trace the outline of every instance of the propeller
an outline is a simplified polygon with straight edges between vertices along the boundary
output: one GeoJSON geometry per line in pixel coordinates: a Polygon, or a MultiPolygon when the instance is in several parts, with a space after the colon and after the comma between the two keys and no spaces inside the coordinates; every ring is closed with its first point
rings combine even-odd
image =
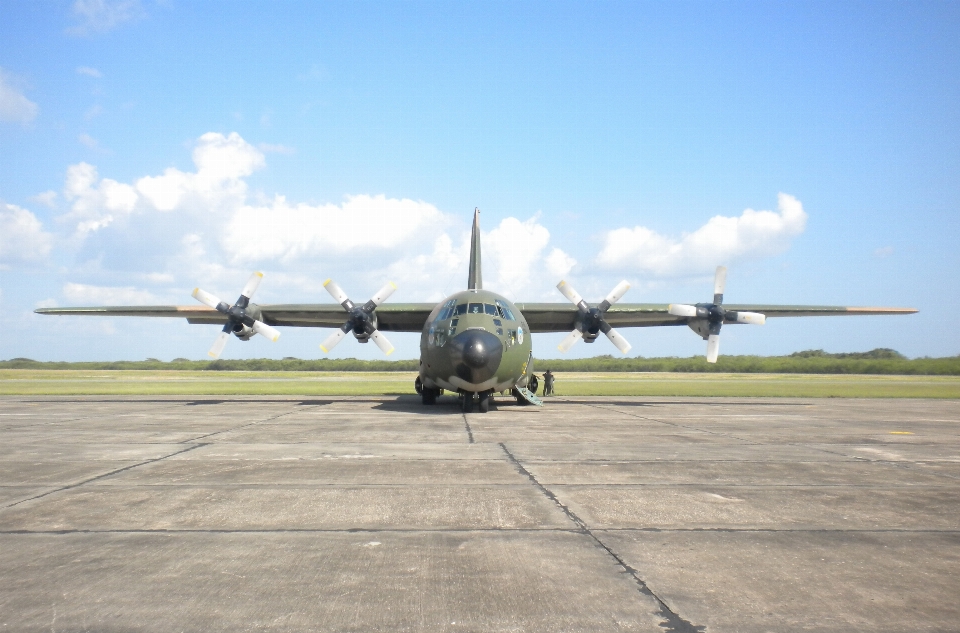
{"type": "Polygon", "coordinates": [[[760,313],[741,311],[733,311],[724,309],[722,305],[727,273],[726,267],[718,265],[715,275],[713,303],[702,303],[694,305],[678,304],[670,304],[667,311],[672,315],[692,319],[687,324],[707,341],[706,361],[710,363],[716,363],[719,353],[719,334],[723,323],[739,323],[759,325],[765,325],[765,315],[760,313]]]}
{"type": "Polygon", "coordinates": [[[260,310],[255,304],[251,305],[250,300],[263,278],[263,272],[254,272],[248,280],[235,304],[231,306],[213,295],[199,288],[194,289],[192,296],[202,303],[226,315],[228,320],[222,331],[208,352],[209,356],[216,359],[220,356],[231,332],[244,340],[248,340],[254,333],[264,336],[272,341],[277,341],[280,335],[279,331],[260,320],[260,310]]]}
{"type": "Polygon", "coordinates": [[[557,285],[558,290],[570,301],[578,307],[578,313],[576,327],[561,343],[557,348],[562,352],[566,352],[577,342],[582,339],[589,343],[593,342],[602,331],[607,337],[624,355],[632,348],[628,341],[606,322],[603,315],[611,305],[619,301],[629,288],[631,284],[624,280],[615,287],[597,307],[593,308],[589,307],[578,292],[564,280],[557,285]]]}
{"type": "Polygon", "coordinates": [[[376,308],[395,292],[397,287],[393,282],[389,282],[385,285],[363,306],[358,306],[351,301],[343,290],[331,278],[324,282],[324,287],[331,295],[348,312],[348,319],[343,325],[326,339],[319,347],[328,354],[351,330],[359,342],[364,343],[371,339],[387,356],[395,350],[393,346],[388,340],[377,328],[376,308]]]}

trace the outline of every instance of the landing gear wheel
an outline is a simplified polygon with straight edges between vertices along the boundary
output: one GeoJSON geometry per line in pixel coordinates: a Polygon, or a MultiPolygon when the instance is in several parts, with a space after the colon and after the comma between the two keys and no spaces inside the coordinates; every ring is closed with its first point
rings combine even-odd
{"type": "Polygon", "coordinates": [[[489,393],[479,393],[478,411],[481,413],[486,413],[490,410],[491,398],[489,393]]]}
{"type": "Polygon", "coordinates": [[[424,395],[423,383],[419,375],[415,380],[415,390],[417,394],[424,395]]]}
{"type": "Polygon", "coordinates": [[[421,396],[422,398],[422,403],[425,405],[432,405],[436,404],[436,399],[437,395],[436,390],[427,388],[422,390],[421,396]]]}
{"type": "Polygon", "coordinates": [[[461,396],[461,409],[463,413],[468,413],[472,412],[473,406],[473,399],[474,394],[470,393],[462,393],[461,396]]]}

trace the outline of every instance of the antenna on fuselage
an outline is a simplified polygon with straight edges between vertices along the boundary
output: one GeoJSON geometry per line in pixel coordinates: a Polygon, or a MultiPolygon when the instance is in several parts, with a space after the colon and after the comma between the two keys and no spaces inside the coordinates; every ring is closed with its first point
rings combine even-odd
{"type": "Polygon", "coordinates": [[[468,290],[482,290],[481,252],[480,241],[479,214],[479,209],[475,207],[475,212],[472,231],[468,284],[468,290]]]}

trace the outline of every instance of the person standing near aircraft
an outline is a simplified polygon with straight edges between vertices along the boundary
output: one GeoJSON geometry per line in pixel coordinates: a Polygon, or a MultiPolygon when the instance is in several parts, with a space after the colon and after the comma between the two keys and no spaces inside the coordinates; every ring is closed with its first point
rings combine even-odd
{"type": "Polygon", "coordinates": [[[554,382],[555,378],[551,371],[548,368],[544,374],[544,390],[543,395],[546,396],[550,395],[554,395],[554,382]]]}

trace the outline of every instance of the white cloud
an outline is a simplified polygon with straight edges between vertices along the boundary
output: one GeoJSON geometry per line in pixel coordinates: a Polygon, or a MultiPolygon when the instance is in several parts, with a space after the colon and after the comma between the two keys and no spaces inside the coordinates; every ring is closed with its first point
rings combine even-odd
{"type": "Polygon", "coordinates": [[[50,252],[53,240],[52,235],[44,230],[41,222],[33,213],[26,209],[10,204],[0,203],[0,261],[6,262],[21,261],[39,261],[45,259],[50,252]]]}
{"type": "Polygon", "coordinates": [[[95,104],[88,109],[84,114],[84,119],[88,121],[99,116],[103,113],[103,108],[99,104],[95,104]]]}
{"type": "Polygon", "coordinates": [[[38,110],[37,104],[26,98],[19,87],[15,78],[0,67],[0,121],[5,121],[25,124],[30,122],[36,117],[38,110]]]}
{"type": "Polygon", "coordinates": [[[83,66],[75,68],[77,74],[91,77],[96,78],[102,78],[102,73],[95,68],[83,66]]]}
{"type": "Polygon", "coordinates": [[[778,197],[778,212],[746,210],[738,217],[715,216],[698,229],[677,239],[663,236],[643,226],[615,229],[605,234],[603,248],[595,260],[603,268],[612,268],[665,277],[710,272],[717,264],[724,264],[743,257],[766,256],[777,254],[787,249],[791,239],[804,232],[807,216],[799,200],[790,195],[782,193],[778,197]]]}
{"type": "Polygon", "coordinates": [[[68,167],[64,193],[65,199],[72,202],[70,211],[63,219],[77,222],[75,231],[77,236],[83,236],[90,232],[98,230],[110,224],[118,217],[127,215],[133,211],[138,201],[138,195],[132,186],[109,179],[100,179],[95,167],[85,162],[68,167]]]}
{"type": "Polygon", "coordinates": [[[539,213],[524,222],[512,217],[503,219],[499,225],[482,237],[482,251],[486,276],[484,284],[514,298],[520,297],[522,292],[549,280],[542,280],[544,269],[551,275],[568,273],[576,261],[558,248],[554,248],[544,261],[542,254],[551,239],[547,228],[539,224],[539,213]]]}
{"type": "Polygon", "coordinates": [[[217,133],[208,133],[200,136],[192,155],[197,171],[193,173],[183,172],[174,168],[168,168],[161,176],[145,177],[137,181],[136,188],[153,207],[161,211],[171,211],[197,199],[207,208],[220,206],[228,200],[240,205],[246,195],[247,185],[243,179],[265,165],[264,155],[234,132],[227,136],[217,133]]]}
{"type": "Polygon", "coordinates": [[[91,136],[85,133],[78,134],[78,142],[90,149],[98,151],[102,149],[100,145],[98,140],[91,136]]]}
{"type": "Polygon", "coordinates": [[[144,12],[139,0],[75,0],[72,9],[74,16],[79,20],[78,24],[67,29],[68,33],[76,35],[85,35],[108,32],[122,24],[142,17],[144,12]]]}
{"type": "Polygon", "coordinates": [[[877,257],[882,258],[888,257],[894,253],[895,249],[891,246],[886,246],[879,248],[875,249],[873,254],[877,257]]]}
{"type": "Polygon", "coordinates": [[[64,297],[72,303],[84,303],[94,305],[143,305],[159,303],[157,297],[148,291],[130,287],[112,287],[88,285],[75,283],[66,283],[63,288],[64,297]]]}
{"type": "Polygon", "coordinates": [[[32,200],[50,208],[55,208],[58,195],[54,190],[48,190],[31,197],[32,200]]]}
{"type": "MultiPolygon", "coordinates": [[[[484,287],[514,299],[531,300],[535,299],[552,300],[554,292],[552,286],[576,265],[576,260],[557,247],[544,256],[550,241],[549,231],[539,223],[539,214],[525,221],[513,217],[505,218],[491,232],[482,232],[481,243],[484,287]]],[[[404,300],[439,300],[449,294],[466,288],[470,248],[469,233],[465,233],[457,244],[447,233],[441,233],[433,242],[432,251],[405,256],[388,265],[384,271],[371,273],[381,277],[395,281],[404,293],[404,300]]]]}
{"type": "Polygon", "coordinates": [[[317,256],[329,253],[341,254],[362,249],[388,250],[412,243],[422,243],[425,238],[436,236],[447,218],[435,207],[427,202],[365,195],[347,196],[343,204],[289,204],[284,196],[276,196],[269,206],[244,205],[237,210],[227,227],[222,246],[234,261],[253,261],[269,259],[288,261],[301,256],[317,256]]]}
{"type": "Polygon", "coordinates": [[[545,259],[548,273],[553,277],[559,280],[566,276],[573,268],[577,262],[576,260],[558,248],[554,248],[551,252],[545,259]]]}

